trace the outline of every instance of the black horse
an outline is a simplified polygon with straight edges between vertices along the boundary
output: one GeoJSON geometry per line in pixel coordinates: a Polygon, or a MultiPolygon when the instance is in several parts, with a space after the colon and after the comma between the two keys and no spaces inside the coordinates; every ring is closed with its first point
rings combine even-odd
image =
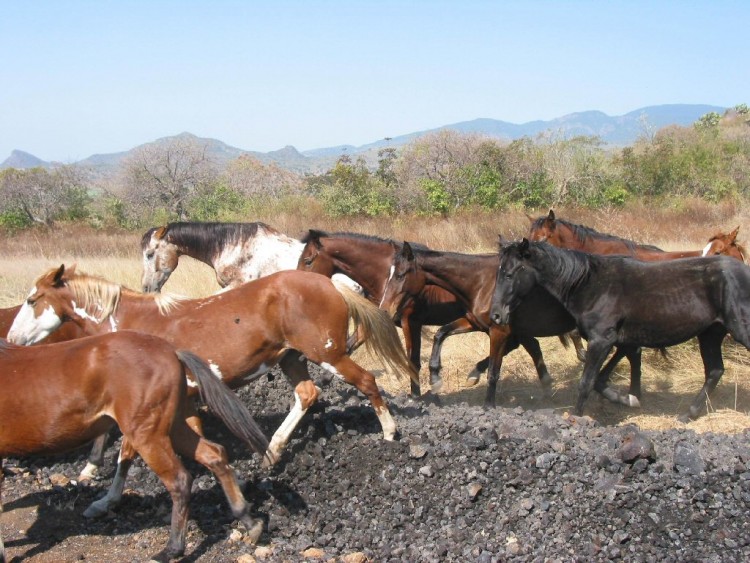
{"type": "Polygon", "coordinates": [[[492,321],[499,323],[508,323],[511,313],[534,287],[541,286],[556,298],[574,318],[583,337],[588,340],[588,349],[575,412],[580,415],[601,366],[613,346],[628,350],[640,347],[662,348],[675,345],[697,336],[705,373],[705,383],[681,421],[698,417],[702,406],[724,372],[721,344],[727,333],[744,346],[750,349],[750,268],[735,260],[721,256],[683,259],[665,262],[645,263],[622,256],[601,256],[557,248],[544,243],[531,243],[526,239],[500,247],[500,261],[491,311],[492,321]]]}

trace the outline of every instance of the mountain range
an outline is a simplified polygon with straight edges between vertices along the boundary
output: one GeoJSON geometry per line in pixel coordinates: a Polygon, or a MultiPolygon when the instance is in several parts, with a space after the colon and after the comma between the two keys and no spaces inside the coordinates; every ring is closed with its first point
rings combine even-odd
{"type": "MultiPolygon", "coordinates": [[[[669,125],[689,126],[708,112],[724,113],[725,107],[701,104],[667,104],[640,108],[620,116],[611,116],[595,110],[574,113],[550,120],[538,120],[520,124],[486,118],[480,118],[379,140],[362,146],[344,145],[308,150],[300,153],[293,145],[269,152],[250,151],[230,146],[217,139],[203,138],[187,133],[159,139],[123,152],[93,155],[74,164],[90,169],[97,175],[105,176],[117,170],[120,163],[134,151],[148,145],[168,143],[176,138],[185,137],[195,140],[206,146],[207,153],[221,169],[231,161],[243,155],[254,157],[264,163],[275,163],[283,168],[300,173],[318,173],[329,169],[342,154],[362,156],[371,163],[376,161],[378,150],[385,147],[400,147],[420,137],[442,130],[452,130],[464,133],[478,134],[505,140],[513,140],[527,137],[534,138],[546,131],[567,138],[581,135],[596,136],[610,146],[625,146],[631,144],[648,129],[657,130],[669,125]]],[[[0,169],[11,168],[53,167],[59,163],[45,161],[31,154],[15,149],[0,165],[0,169]]]]}

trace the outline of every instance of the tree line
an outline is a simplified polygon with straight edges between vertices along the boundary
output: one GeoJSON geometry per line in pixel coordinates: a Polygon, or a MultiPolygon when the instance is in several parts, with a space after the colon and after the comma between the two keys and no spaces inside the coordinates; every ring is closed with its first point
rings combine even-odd
{"type": "Polygon", "coordinates": [[[376,162],[343,154],[325,173],[301,175],[243,155],[221,170],[198,141],[181,137],[167,144],[142,147],[127,158],[114,176],[101,181],[74,165],[51,168],[7,169],[0,172],[0,228],[14,230],[63,221],[77,221],[99,226],[134,228],[173,220],[242,221],[263,211],[302,210],[315,206],[330,216],[445,215],[467,208],[487,210],[562,206],[605,207],[623,206],[633,199],[647,199],[663,205],[689,196],[712,202],[750,200],[750,109],[742,103],[721,115],[709,112],[690,127],[671,126],[654,132],[644,123],[642,134],[633,145],[619,148],[606,147],[596,136],[567,138],[553,132],[538,137],[505,142],[481,136],[445,130],[419,138],[406,146],[378,150],[376,162]]]}

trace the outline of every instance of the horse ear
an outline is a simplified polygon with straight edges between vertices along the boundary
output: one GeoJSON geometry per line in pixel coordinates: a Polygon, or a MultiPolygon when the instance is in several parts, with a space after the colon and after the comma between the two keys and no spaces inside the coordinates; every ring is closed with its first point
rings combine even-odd
{"type": "Polygon", "coordinates": [[[524,213],[524,214],[529,221],[533,224],[535,222],[535,218],[534,218],[527,213],[524,213]]]}
{"type": "Polygon", "coordinates": [[[730,234],[732,241],[735,241],[740,227],[738,226],[737,228],[733,230],[730,234]]]}
{"type": "Polygon", "coordinates": [[[153,235],[157,240],[159,240],[163,239],[166,234],[167,230],[167,226],[163,226],[158,228],[157,228],[153,235]]]}
{"type": "Polygon", "coordinates": [[[414,254],[412,249],[410,245],[407,241],[404,241],[403,244],[401,253],[404,258],[409,261],[414,261],[414,254]]]}
{"type": "Polygon", "coordinates": [[[521,257],[526,258],[530,256],[530,242],[527,238],[523,238],[519,246],[519,252],[521,256],[521,257]]]}
{"type": "Polygon", "coordinates": [[[57,287],[61,287],[63,284],[63,277],[65,273],[65,267],[63,263],[55,272],[53,276],[53,286],[57,287]]]}
{"type": "Polygon", "coordinates": [[[547,219],[550,222],[554,222],[556,218],[553,209],[550,209],[549,212],[547,219]]]}
{"type": "Polygon", "coordinates": [[[308,240],[312,242],[316,248],[320,249],[322,246],[320,239],[323,234],[321,231],[314,229],[309,229],[308,234],[308,240]]]}

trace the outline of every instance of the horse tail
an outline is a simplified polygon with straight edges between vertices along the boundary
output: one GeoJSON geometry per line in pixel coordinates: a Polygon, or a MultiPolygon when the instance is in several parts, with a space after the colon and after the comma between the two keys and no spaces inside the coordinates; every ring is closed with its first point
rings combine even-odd
{"type": "Polygon", "coordinates": [[[400,377],[403,372],[407,372],[412,382],[419,383],[419,377],[409,360],[404,350],[394,324],[387,312],[377,307],[364,297],[344,286],[336,285],[336,288],[342,296],[348,307],[349,315],[354,323],[360,326],[364,333],[364,342],[369,352],[382,359],[390,370],[400,377]]]}
{"type": "Polygon", "coordinates": [[[211,370],[204,360],[188,350],[177,350],[176,355],[183,364],[191,373],[198,384],[201,398],[211,411],[221,419],[233,434],[242,440],[253,450],[262,455],[266,452],[269,444],[268,440],[261,429],[248,410],[233,391],[228,388],[211,370]]]}

